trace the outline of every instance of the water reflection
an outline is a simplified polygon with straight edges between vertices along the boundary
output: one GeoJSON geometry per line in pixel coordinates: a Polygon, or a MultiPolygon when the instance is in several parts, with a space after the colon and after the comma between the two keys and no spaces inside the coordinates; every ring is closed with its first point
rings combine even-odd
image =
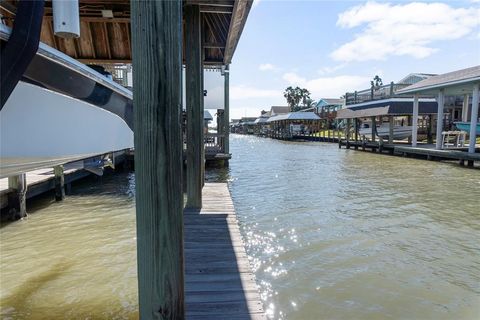
{"type": "Polygon", "coordinates": [[[339,150],[335,144],[285,142],[248,136],[234,136],[231,143],[232,154],[230,188],[246,242],[247,250],[254,268],[268,315],[273,319],[372,319],[399,318],[422,319],[477,319],[479,314],[480,288],[480,172],[442,163],[386,156],[351,150],[339,150]]]}
{"type": "Polygon", "coordinates": [[[1,319],[138,319],[136,264],[135,218],[134,203],[134,174],[122,174],[116,176],[104,177],[93,183],[88,183],[75,187],[70,195],[62,203],[52,203],[48,197],[36,202],[28,208],[30,215],[26,219],[3,226],[0,231],[0,270],[1,284],[0,301],[1,319]]]}

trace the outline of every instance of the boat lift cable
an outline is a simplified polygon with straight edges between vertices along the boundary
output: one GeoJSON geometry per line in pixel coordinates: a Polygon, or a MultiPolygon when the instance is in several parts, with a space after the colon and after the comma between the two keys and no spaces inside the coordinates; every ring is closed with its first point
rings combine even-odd
{"type": "Polygon", "coordinates": [[[7,43],[1,48],[0,81],[0,101],[1,99],[0,111],[2,109],[14,89],[22,77],[36,53],[39,46],[44,8],[44,0],[20,0],[18,4],[13,29],[10,37],[7,43]]]}

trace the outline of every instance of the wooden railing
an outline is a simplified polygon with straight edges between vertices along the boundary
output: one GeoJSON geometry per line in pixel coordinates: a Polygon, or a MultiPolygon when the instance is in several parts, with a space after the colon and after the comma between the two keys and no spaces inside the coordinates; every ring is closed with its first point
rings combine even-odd
{"type": "Polygon", "coordinates": [[[225,139],[225,134],[212,133],[210,132],[204,135],[205,154],[213,154],[224,153],[225,151],[224,143],[225,139]]]}
{"type": "Polygon", "coordinates": [[[369,101],[380,100],[388,98],[395,96],[395,92],[406,87],[410,84],[404,84],[398,83],[396,84],[392,82],[389,84],[376,87],[372,87],[364,90],[352,92],[347,92],[345,96],[346,105],[349,105],[361,103],[369,101]]]}

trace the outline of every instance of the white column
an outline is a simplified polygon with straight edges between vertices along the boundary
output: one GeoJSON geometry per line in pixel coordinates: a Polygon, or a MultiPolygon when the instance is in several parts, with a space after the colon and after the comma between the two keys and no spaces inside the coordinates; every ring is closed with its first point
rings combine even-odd
{"type": "Polygon", "coordinates": [[[441,149],[442,141],[443,121],[444,98],[444,90],[440,88],[437,99],[438,106],[437,113],[437,117],[436,138],[436,148],[437,150],[441,149]]]}
{"type": "Polygon", "coordinates": [[[470,140],[468,153],[474,153],[475,151],[476,133],[476,129],[478,117],[479,105],[479,88],[480,84],[476,83],[473,88],[472,103],[471,119],[470,126],[470,134],[469,138],[470,140]]]}
{"type": "Polygon", "coordinates": [[[414,95],[413,109],[412,128],[412,147],[416,147],[417,146],[418,118],[419,107],[419,103],[418,98],[419,100],[419,94],[417,93],[415,94],[414,95]]]}
{"type": "Polygon", "coordinates": [[[462,108],[462,122],[467,122],[468,120],[468,110],[469,94],[465,94],[464,96],[462,108]]]}

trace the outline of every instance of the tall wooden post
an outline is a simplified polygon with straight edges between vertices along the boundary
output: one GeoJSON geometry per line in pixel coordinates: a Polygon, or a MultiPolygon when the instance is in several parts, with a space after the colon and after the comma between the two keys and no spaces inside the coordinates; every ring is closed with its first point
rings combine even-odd
{"type": "Polygon", "coordinates": [[[349,117],[346,121],[345,135],[346,141],[346,148],[349,149],[350,147],[350,136],[351,120],[349,117]]]}
{"type": "Polygon", "coordinates": [[[186,45],[185,52],[186,74],[186,98],[187,120],[187,208],[202,208],[202,203],[203,168],[204,164],[202,161],[202,149],[204,149],[203,114],[202,64],[201,59],[201,33],[200,10],[198,5],[189,5],[185,7],[185,25],[186,45]]]}
{"type": "Polygon", "coordinates": [[[394,118],[393,116],[389,116],[389,135],[388,142],[389,144],[393,144],[394,125],[394,118]]]}
{"type": "Polygon", "coordinates": [[[229,66],[227,65],[225,66],[224,75],[224,120],[225,128],[224,133],[225,131],[224,146],[224,153],[228,154],[229,152],[229,66]]]}
{"type": "Polygon", "coordinates": [[[62,201],[65,197],[64,173],[64,167],[61,165],[54,167],[55,185],[55,200],[58,201],[62,201]]]}
{"type": "Polygon", "coordinates": [[[429,144],[433,144],[433,123],[434,115],[432,114],[430,114],[428,119],[427,136],[427,143],[429,144]]]}
{"type": "Polygon", "coordinates": [[[134,110],[136,197],[137,254],[138,274],[139,307],[140,319],[185,319],[184,301],[183,217],[182,168],[181,106],[182,86],[181,78],[182,74],[182,1],[131,1],[132,45],[133,52],[134,110]]]}
{"type": "Polygon", "coordinates": [[[376,128],[376,117],[371,117],[371,128],[372,142],[375,142],[376,138],[375,140],[376,128]]]}
{"type": "MultiPolygon", "coordinates": [[[[471,153],[475,153],[476,137],[476,133],[477,125],[479,110],[479,96],[480,84],[478,83],[477,83],[473,85],[472,104],[471,119],[470,126],[469,143],[469,147],[468,152],[471,153]]],[[[473,161],[472,164],[473,166],[473,161]]]]}
{"type": "Polygon", "coordinates": [[[441,149],[443,136],[442,138],[442,134],[443,130],[444,106],[444,90],[440,89],[438,94],[437,101],[438,105],[437,114],[436,138],[436,150],[441,149]]]}
{"type": "Polygon", "coordinates": [[[414,97],[413,107],[412,132],[412,147],[416,147],[417,145],[418,131],[418,123],[419,103],[419,94],[415,92],[414,97]]]}
{"type": "Polygon", "coordinates": [[[8,195],[8,202],[10,210],[14,211],[13,215],[13,219],[17,220],[23,218],[27,216],[26,207],[26,195],[27,189],[26,174],[20,174],[20,175],[8,177],[8,187],[14,191],[8,195]]]}

